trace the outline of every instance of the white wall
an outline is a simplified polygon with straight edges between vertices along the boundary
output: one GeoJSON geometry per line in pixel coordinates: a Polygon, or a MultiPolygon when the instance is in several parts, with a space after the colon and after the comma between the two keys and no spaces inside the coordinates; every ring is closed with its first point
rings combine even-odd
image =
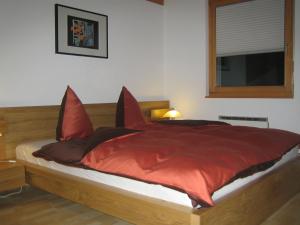
{"type": "MultiPolygon", "coordinates": [[[[208,53],[207,18],[207,0],[165,0],[165,7],[142,0],[28,0],[1,0],[0,5],[0,107],[28,105],[38,105],[59,104],[67,84],[71,84],[84,103],[116,101],[122,85],[126,85],[139,100],[148,100],[166,98],[181,111],[186,118],[217,119],[218,115],[268,116],[271,126],[300,132],[300,13],[295,14],[295,43],[294,52],[295,68],[294,72],[295,94],[294,99],[213,99],[205,98],[207,93],[208,53]],[[55,54],[54,27],[54,3],[63,4],[108,15],[109,19],[109,59],[102,59],[55,54]]],[[[295,1],[295,11],[300,12],[300,1],[295,1]]]]}
{"type": "Polygon", "coordinates": [[[208,44],[207,13],[208,9],[207,0],[166,0],[164,19],[164,58],[165,82],[164,84],[165,96],[171,100],[171,104],[181,111],[186,118],[217,119],[219,115],[256,116],[268,117],[270,122],[270,127],[280,128],[300,132],[300,12],[300,2],[295,0],[295,27],[294,60],[295,64],[294,71],[294,99],[288,99],[216,99],[204,98],[207,94],[208,89],[207,85],[208,81],[208,44]]]}
{"type": "Polygon", "coordinates": [[[163,7],[144,0],[48,0],[0,0],[0,107],[9,106],[59,104],[67,84],[71,85],[84,103],[117,101],[122,85],[126,85],[139,100],[156,99],[162,99],[163,93],[163,85],[162,81],[163,73],[163,7]],[[55,54],[54,3],[58,3],[82,9],[108,15],[109,45],[109,59],[103,59],[55,54]]]}

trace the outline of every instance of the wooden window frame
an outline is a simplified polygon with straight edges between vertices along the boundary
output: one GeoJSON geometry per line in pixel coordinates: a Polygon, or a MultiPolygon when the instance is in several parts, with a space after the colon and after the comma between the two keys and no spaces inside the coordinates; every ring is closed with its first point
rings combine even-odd
{"type": "Polygon", "coordinates": [[[148,1],[162,5],[164,5],[164,0],[148,0],[148,1]]]}
{"type": "Polygon", "coordinates": [[[246,0],[209,0],[209,95],[206,97],[217,98],[293,98],[293,30],[294,4],[293,0],[285,0],[285,32],[284,36],[285,40],[284,84],[285,85],[279,86],[262,86],[228,87],[222,87],[217,85],[216,60],[216,7],[230,4],[241,3],[246,0]]]}

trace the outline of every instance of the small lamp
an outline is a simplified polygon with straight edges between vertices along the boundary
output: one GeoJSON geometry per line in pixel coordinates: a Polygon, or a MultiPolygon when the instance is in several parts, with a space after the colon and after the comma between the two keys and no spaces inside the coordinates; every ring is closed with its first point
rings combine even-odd
{"type": "Polygon", "coordinates": [[[174,109],[170,109],[172,110],[167,111],[163,116],[165,119],[166,117],[172,119],[170,120],[174,120],[176,118],[181,117],[181,113],[178,111],[174,109]]]}

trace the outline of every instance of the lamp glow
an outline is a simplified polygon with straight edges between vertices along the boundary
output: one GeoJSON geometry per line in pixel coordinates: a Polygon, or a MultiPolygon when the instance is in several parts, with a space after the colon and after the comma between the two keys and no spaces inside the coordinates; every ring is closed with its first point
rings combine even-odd
{"type": "Polygon", "coordinates": [[[170,110],[163,115],[164,118],[168,117],[169,118],[173,120],[176,118],[181,117],[181,113],[178,111],[174,109],[172,109],[170,110]]]}

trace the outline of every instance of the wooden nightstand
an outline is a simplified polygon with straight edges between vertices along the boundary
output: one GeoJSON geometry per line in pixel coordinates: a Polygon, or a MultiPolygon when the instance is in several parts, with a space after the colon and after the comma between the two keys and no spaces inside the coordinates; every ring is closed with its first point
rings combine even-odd
{"type": "Polygon", "coordinates": [[[0,162],[0,192],[6,191],[18,188],[24,185],[25,185],[25,170],[23,165],[19,163],[12,163],[4,162],[0,162]]]}

